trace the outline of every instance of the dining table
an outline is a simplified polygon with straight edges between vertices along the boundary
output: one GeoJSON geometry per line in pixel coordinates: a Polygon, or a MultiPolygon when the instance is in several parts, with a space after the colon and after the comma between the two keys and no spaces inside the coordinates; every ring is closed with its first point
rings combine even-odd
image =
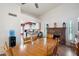
{"type": "Polygon", "coordinates": [[[53,53],[54,49],[55,46],[56,48],[57,43],[58,42],[54,39],[40,38],[30,43],[22,44],[16,44],[16,46],[14,47],[10,47],[11,51],[12,51],[12,55],[15,56],[48,56],[53,53]]]}

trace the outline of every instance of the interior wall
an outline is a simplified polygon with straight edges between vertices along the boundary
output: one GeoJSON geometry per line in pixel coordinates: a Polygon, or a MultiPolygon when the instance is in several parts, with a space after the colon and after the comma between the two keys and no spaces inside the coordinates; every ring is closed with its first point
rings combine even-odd
{"type": "MultiPolygon", "coordinates": [[[[60,5],[61,6],[54,8],[56,9],[53,9],[47,13],[43,15],[40,17],[42,26],[41,29],[44,33],[45,25],[48,24],[49,24],[49,27],[54,27],[54,23],[56,22],[57,23],[57,27],[62,27],[62,23],[64,22],[67,23],[69,19],[70,20],[73,20],[74,24],[74,32],[76,33],[78,30],[77,18],[79,17],[79,4],[64,4],[60,5]]],[[[67,29],[66,27],[66,40],[68,40],[68,36],[67,29]]]]}
{"type": "Polygon", "coordinates": [[[2,50],[1,46],[3,46],[5,41],[9,42],[9,30],[14,29],[16,33],[16,38],[17,44],[20,43],[20,38],[21,40],[20,36],[21,38],[20,34],[21,30],[21,26],[20,26],[22,22],[33,21],[37,22],[37,18],[33,17],[29,15],[22,14],[20,10],[20,6],[16,5],[18,4],[10,3],[5,3],[3,4],[4,3],[0,4],[0,53],[2,50]],[[18,15],[16,16],[18,17],[9,16],[8,13],[10,12],[18,15]]]}
{"type": "MultiPolygon", "coordinates": [[[[20,14],[20,10],[18,6],[15,4],[0,4],[0,9],[1,7],[0,11],[1,9],[0,13],[1,17],[0,15],[0,26],[1,24],[0,29],[1,27],[0,32],[0,40],[1,44],[5,44],[2,42],[7,41],[8,41],[9,34],[9,30],[14,29],[16,31],[16,35],[19,36],[20,28],[19,30],[20,21],[19,16],[18,16],[20,14]],[[9,16],[8,13],[10,13],[10,12],[18,15],[17,16],[17,17],[9,16]]],[[[18,36],[17,38],[19,38],[18,36]]]]}

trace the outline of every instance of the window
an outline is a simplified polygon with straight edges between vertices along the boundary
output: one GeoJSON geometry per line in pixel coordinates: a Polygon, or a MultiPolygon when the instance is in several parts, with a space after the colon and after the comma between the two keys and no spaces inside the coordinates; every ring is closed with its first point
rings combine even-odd
{"type": "Polygon", "coordinates": [[[73,24],[74,26],[73,20],[69,20],[67,25],[68,29],[68,38],[69,40],[73,40],[74,38],[74,29],[73,24]]]}

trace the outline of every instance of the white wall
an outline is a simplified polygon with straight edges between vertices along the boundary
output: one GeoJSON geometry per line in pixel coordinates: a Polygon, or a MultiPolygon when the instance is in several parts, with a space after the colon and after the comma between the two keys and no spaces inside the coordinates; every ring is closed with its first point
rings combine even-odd
{"type": "MultiPolygon", "coordinates": [[[[7,4],[0,4],[0,47],[2,46],[3,46],[4,42],[7,41],[7,43],[9,39],[8,38],[9,34],[8,36],[9,32],[9,30],[14,29],[15,30],[17,39],[16,38],[17,43],[21,43],[20,42],[21,37],[20,39],[20,33],[21,27],[20,27],[22,20],[23,22],[27,21],[25,22],[30,21],[35,21],[38,19],[36,18],[35,18],[29,15],[22,14],[20,11],[20,6],[15,4],[9,4],[5,3],[7,4]],[[18,15],[16,16],[18,17],[9,16],[8,13],[10,12],[18,15]]],[[[1,52],[1,48],[0,48],[0,52],[1,52]]]]}
{"type": "MultiPolygon", "coordinates": [[[[9,42],[9,38],[8,40],[9,36],[9,30],[14,29],[16,31],[16,35],[18,39],[20,40],[19,37],[20,33],[19,35],[20,29],[19,30],[20,26],[20,20],[18,16],[17,17],[9,16],[8,14],[9,12],[19,15],[20,14],[20,10],[18,6],[15,4],[0,4],[0,46],[4,46],[3,45],[5,41],[9,42]]],[[[20,42],[21,41],[19,41],[19,42],[20,42]]]]}
{"type": "MultiPolygon", "coordinates": [[[[56,22],[58,27],[62,27],[62,23],[64,22],[68,23],[66,22],[71,19],[72,21],[73,19],[74,25],[74,30],[76,34],[78,27],[77,23],[77,19],[79,16],[79,4],[64,4],[60,5],[61,6],[54,8],[56,9],[53,9],[47,13],[40,17],[42,25],[42,30],[43,32],[45,27],[44,26],[45,24],[49,24],[49,27],[53,27],[54,26],[54,22],[56,22]]],[[[67,35],[68,35],[68,34],[67,33],[67,35]]],[[[67,38],[67,37],[66,36],[66,38],[67,38]]]]}
{"type": "MultiPolygon", "coordinates": [[[[3,41],[7,41],[8,39],[9,34],[9,30],[14,29],[16,31],[16,35],[19,36],[20,28],[19,30],[20,26],[19,28],[20,23],[20,19],[19,16],[15,17],[11,16],[8,15],[9,12],[19,15],[20,14],[20,10],[18,6],[15,4],[0,4],[0,16],[1,14],[0,19],[0,26],[1,24],[0,29],[1,27],[0,32],[0,42],[3,43],[3,41]],[[1,42],[1,40],[2,40],[2,41],[1,42]]],[[[19,38],[18,36],[17,38],[19,38]]]]}

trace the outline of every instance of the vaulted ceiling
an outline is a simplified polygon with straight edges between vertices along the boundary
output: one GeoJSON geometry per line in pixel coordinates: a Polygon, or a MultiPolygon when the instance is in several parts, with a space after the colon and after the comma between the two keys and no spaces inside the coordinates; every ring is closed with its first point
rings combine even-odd
{"type": "Polygon", "coordinates": [[[54,3],[38,3],[38,8],[36,8],[35,3],[25,3],[27,4],[22,4],[21,7],[21,12],[27,14],[37,17],[41,16],[52,9],[53,9],[59,6],[60,5],[62,4],[60,4],[56,3],[58,4],[54,3]]]}

